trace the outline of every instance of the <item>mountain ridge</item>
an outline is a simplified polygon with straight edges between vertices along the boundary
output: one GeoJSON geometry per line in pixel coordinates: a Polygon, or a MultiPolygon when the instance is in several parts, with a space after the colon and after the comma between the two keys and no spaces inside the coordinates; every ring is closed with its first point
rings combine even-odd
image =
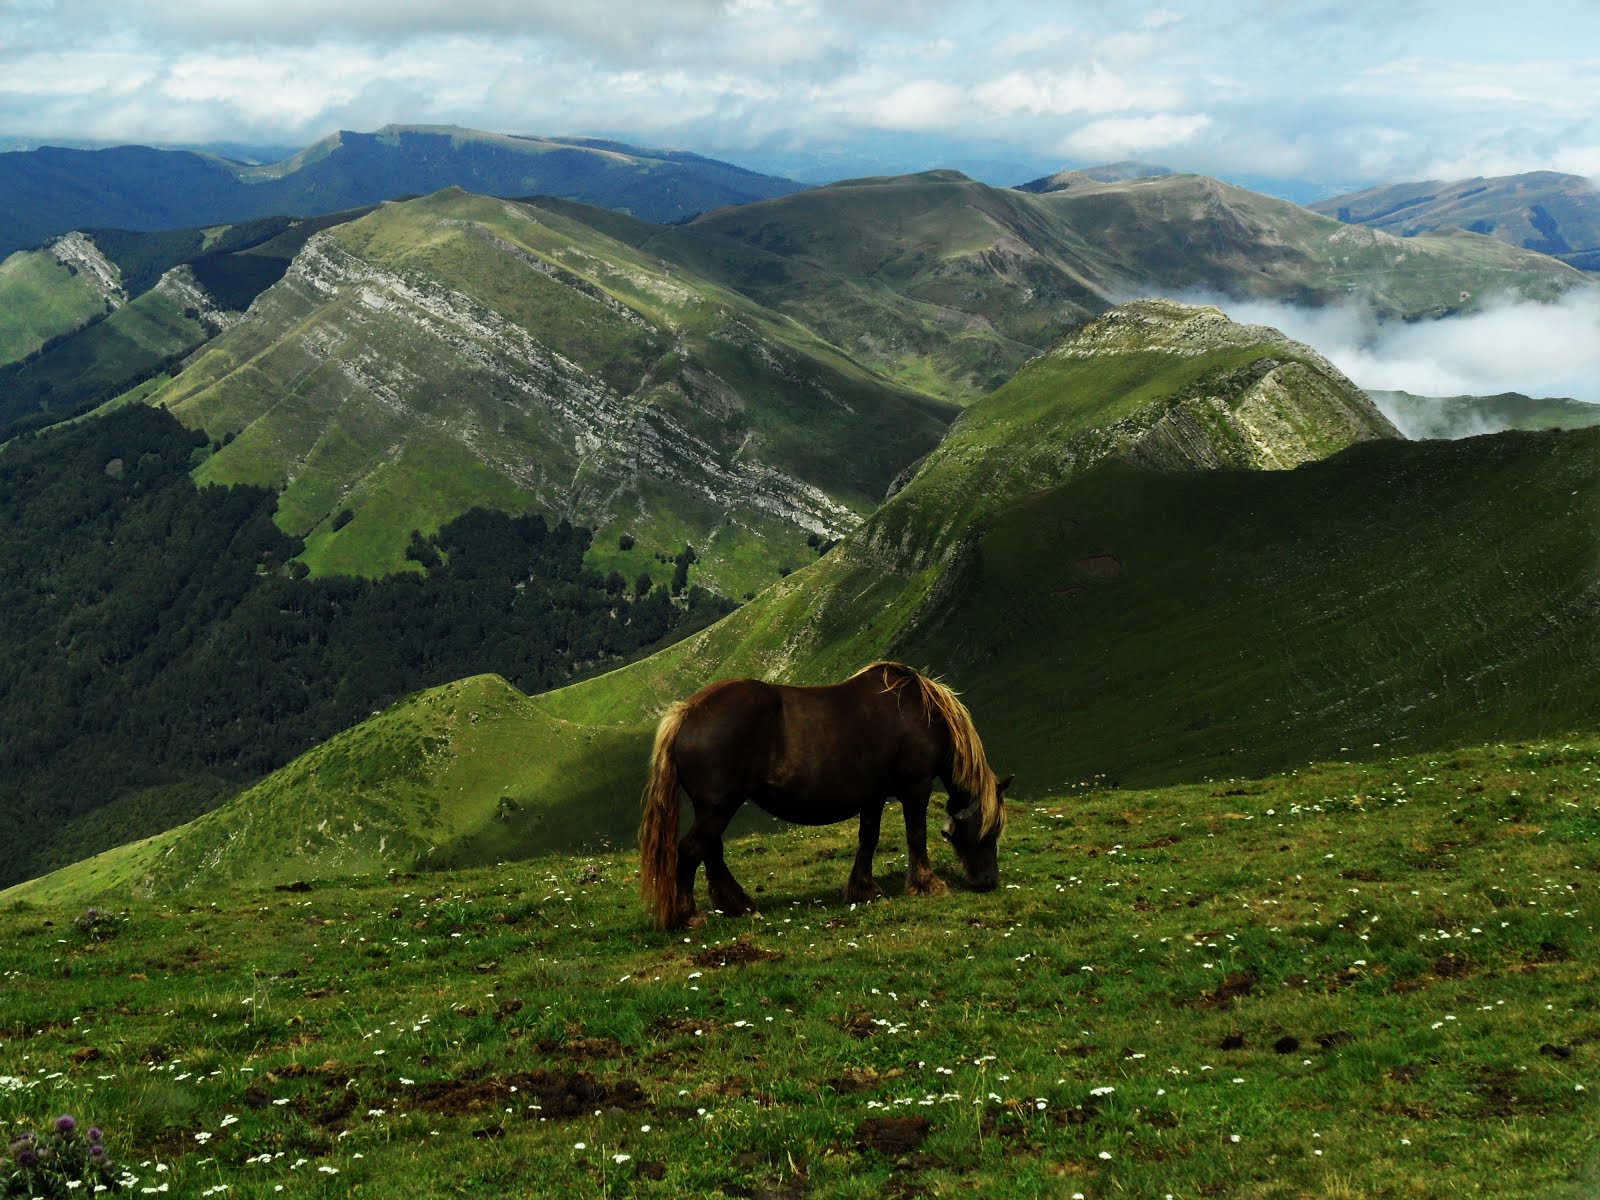
{"type": "Polygon", "coordinates": [[[654,220],[676,220],[710,208],[799,189],[802,185],[697,155],[573,139],[492,134],[450,126],[391,125],[370,134],[342,130],[274,164],[247,164],[193,151],[166,151],[136,146],[87,151],[50,147],[0,155],[0,256],[74,229],[101,227],[153,230],[217,224],[271,216],[315,216],[456,185],[512,197],[548,192],[604,206],[630,209],[654,220]]]}
{"type": "Polygon", "coordinates": [[[1508,244],[1548,254],[1583,270],[1600,270],[1600,190],[1590,178],[1551,171],[1538,171],[1505,176],[1386,184],[1310,204],[1314,211],[1348,222],[1394,231],[1404,237],[1451,228],[1487,235],[1508,244]]]}

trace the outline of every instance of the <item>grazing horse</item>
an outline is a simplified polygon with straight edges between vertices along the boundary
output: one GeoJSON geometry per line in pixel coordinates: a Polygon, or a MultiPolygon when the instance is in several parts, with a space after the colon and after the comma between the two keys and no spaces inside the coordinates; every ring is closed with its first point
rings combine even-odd
{"type": "Polygon", "coordinates": [[[946,889],[931,867],[926,849],[926,816],[934,778],[942,781],[949,796],[945,832],[975,889],[992,890],[998,883],[997,843],[1005,823],[1002,782],[991,771],[969,713],[951,689],[898,662],[876,662],[836,686],[798,687],[739,678],[714,683],[668,709],[656,733],[640,833],[642,890],[646,906],[663,929],[698,923],[693,880],[703,860],[712,906],[728,915],[755,912],[755,905],[733,877],[724,861],[723,834],[745,800],[786,821],[820,826],[860,816],[858,851],[844,893],[848,902],[868,901],[883,894],[871,875],[883,808],[890,796],[900,799],[906,827],[908,854],[907,891],[934,895],[946,889]],[[679,837],[679,788],[691,799],[695,817],[686,835],[679,837]]]}

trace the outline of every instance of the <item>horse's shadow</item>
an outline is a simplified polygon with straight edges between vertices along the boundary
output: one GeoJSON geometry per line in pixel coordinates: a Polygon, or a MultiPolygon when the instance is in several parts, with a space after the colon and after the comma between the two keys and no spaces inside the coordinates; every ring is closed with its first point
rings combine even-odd
{"type": "Polygon", "coordinates": [[[908,892],[904,873],[879,872],[874,876],[884,895],[869,902],[853,904],[845,899],[843,878],[836,884],[804,888],[758,886],[751,897],[757,905],[759,916],[732,918],[707,905],[703,910],[708,917],[741,924],[803,914],[824,918],[868,907],[898,908],[903,905],[939,904],[957,894],[983,895],[956,874],[938,873],[948,890],[947,896],[915,895],[908,892]]]}

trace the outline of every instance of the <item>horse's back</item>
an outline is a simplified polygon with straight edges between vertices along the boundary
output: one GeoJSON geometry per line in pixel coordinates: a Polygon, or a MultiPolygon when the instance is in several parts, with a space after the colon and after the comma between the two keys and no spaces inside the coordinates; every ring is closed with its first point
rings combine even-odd
{"type": "Polygon", "coordinates": [[[687,701],[673,751],[681,777],[691,794],[704,790],[748,792],[764,778],[773,749],[781,736],[782,702],[776,686],[754,679],[734,679],[717,682],[692,695],[687,701]]]}

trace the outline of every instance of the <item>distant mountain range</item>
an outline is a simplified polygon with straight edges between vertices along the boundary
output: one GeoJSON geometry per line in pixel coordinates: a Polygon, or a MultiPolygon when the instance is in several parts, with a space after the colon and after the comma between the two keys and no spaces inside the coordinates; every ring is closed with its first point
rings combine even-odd
{"type": "Polygon", "coordinates": [[[803,185],[685,152],[643,149],[605,140],[504,135],[451,127],[389,126],[372,133],[341,131],[275,164],[251,165],[212,155],[135,146],[88,150],[49,147],[0,154],[0,255],[37,244],[54,235],[91,228],[151,230],[240,222],[266,216],[315,216],[458,185],[485,194],[515,197],[549,194],[625,211],[656,221],[674,221],[709,209],[789,193],[803,185]]]}
{"type": "Polygon", "coordinates": [[[1399,391],[1371,391],[1371,399],[1409,439],[1456,439],[1511,430],[1579,429],[1600,425],[1600,405],[1567,398],[1536,398],[1518,393],[1504,393],[1492,396],[1430,397],[1399,391]]]}
{"type": "Polygon", "coordinates": [[[1553,256],[1583,270],[1600,270],[1600,191],[1592,180],[1580,176],[1544,171],[1507,176],[1446,181],[1436,180],[1386,185],[1318,202],[1310,208],[1343,221],[1366,225],[1406,237],[1453,228],[1483,234],[1511,244],[1553,256]]]}
{"type": "Polygon", "coordinates": [[[515,513],[530,505],[598,529],[597,552],[627,533],[641,554],[671,556],[694,544],[708,585],[736,597],[807,561],[806,539],[832,540],[873,510],[894,478],[933,445],[955,409],[999,387],[1061,335],[1131,294],[1219,293],[1321,304],[1356,296],[1382,316],[1412,319],[1471,307],[1477,297],[1509,292],[1546,300],[1589,281],[1554,259],[1466,233],[1396,239],[1200,176],[1142,174],[1037,194],[989,187],[952,171],[837,183],[664,225],[570,201],[504,202],[453,190],[371,211],[144,235],[92,232],[13,256],[0,269],[0,323],[13,363],[0,366],[0,414],[13,430],[79,414],[108,396],[159,404],[227,445],[203,466],[202,479],[280,488],[280,524],[305,542],[314,571],[376,574],[403,568],[411,529],[430,530],[477,504],[515,513]]]}
{"type": "Polygon", "coordinates": [[[1125,161],[1088,168],[1066,169],[1017,185],[1018,190],[1034,193],[1046,193],[1099,184],[1123,182],[1129,180],[1174,175],[1174,171],[1162,166],[1131,161],[1125,161]]]}

